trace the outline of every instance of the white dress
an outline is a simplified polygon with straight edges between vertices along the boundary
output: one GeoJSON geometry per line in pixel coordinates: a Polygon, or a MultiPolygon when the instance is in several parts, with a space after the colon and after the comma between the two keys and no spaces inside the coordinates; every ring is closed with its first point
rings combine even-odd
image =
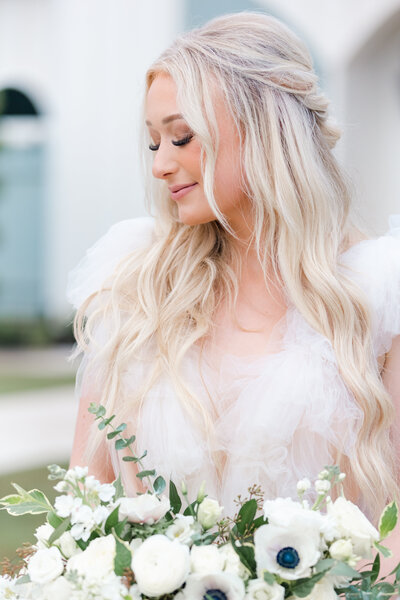
{"type": "MultiPolygon", "coordinates": [[[[218,372],[206,356],[201,359],[198,348],[191,348],[184,363],[185,376],[213,419],[215,434],[212,451],[222,451],[226,457],[222,477],[217,476],[209,445],[182,406],[167,378],[163,377],[148,393],[138,422],[133,424],[138,443],[137,452],[147,450],[146,467],[154,468],[167,479],[171,478],[178,485],[184,478],[193,497],[202,481],[206,479],[208,495],[217,498],[225,508],[225,514],[233,514],[235,510],[234,499],[238,494],[245,495],[250,485],[261,484],[267,498],[296,495],[296,482],[303,477],[313,479],[324,466],[333,463],[332,449],[339,449],[351,458],[357,433],[362,422],[362,414],[339,374],[331,343],[308,325],[296,308],[290,306],[285,317],[277,324],[281,344],[277,351],[260,356],[239,357],[224,353],[218,372]]],[[[374,349],[377,358],[389,350],[394,336],[400,334],[400,215],[391,217],[389,233],[379,238],[359,242],[341,256],[342,267],[366,293],[372,312],[374,349]]],[[[95,244],[69,276],[68,297],[75,309],[110,276],[117,265],[129,252],[151,243],[153,232],[153,220],[148,217],[123,221],[115,225],[95,244]]],[[[124,473],[124,464],[110,445],[110,453],[115,472],[121,470],[127,492],[133,494],[136,486],[124,473]]],[[[125,375],[125,389],[137,385],[144,365],[134,364],[125,375]]]]}

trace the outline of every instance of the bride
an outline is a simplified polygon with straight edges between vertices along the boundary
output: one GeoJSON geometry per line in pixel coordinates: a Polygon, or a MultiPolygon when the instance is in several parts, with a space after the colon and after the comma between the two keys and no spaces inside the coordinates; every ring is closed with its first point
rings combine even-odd
{"type": "MultiPolygon", "coordinates": [[[[147,189],[152,217],[118,222],[94,245],[69,277],[69,297],[78,310],[74,322],[78,353],[83,353],[76,386],[80,404],[71,464],[89,464],[91,472],[103,481],[112,481],[120,471],[128,494],[143,490],[135,470],[93,426],[87,407],[93,401],[103,404],[137,435],[136,452],[148,451],[144,464],[178,484],[184,479],[192,497],[205,479],[209,496],[217,497],[229,515],[235,511],[234,498],[253,484],[261,484],[266,497],[295,496],[298,478],[314,478],[325,465],[337,463],[346,471],[347,495],[375,519],[388,499],[399,496],[400,361],[400,223],[394,218],[392,235],[365,240],[349,218],[349,192],[332,150],[340,134],[327,116],[327,101],[319,90],[310,57],[303,43],[277,19],[262,14],[241,13],[218,18],[178,38],[147,71],[144,126],[151,172],[147,189]]],[[[392,549],[400,550],[400,540],[392,539],[392,549]]]]}

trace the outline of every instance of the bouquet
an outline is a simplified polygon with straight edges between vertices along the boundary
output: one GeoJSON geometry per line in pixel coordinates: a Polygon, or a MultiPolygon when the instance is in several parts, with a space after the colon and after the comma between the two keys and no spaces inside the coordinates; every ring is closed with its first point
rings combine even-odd
{"type": "Polygon", "coordinates": [[[239,509],[234,518],[221,518],[223,507],[207,496],[204,483],[191,503],[184,482],[179,493],[172,480],[166,495],[166,481],[153,470],[143,470],[142,457],[136,457],[131,447],[136,436],[124,437],[125,423],[114,426],[115,415],[107,418],[104,406],[93,404],[89,408],[101,430],[110,429],[106,437],[114,441],[116,448],[131,451],[122,460],[136,462],[139,468],[138,477],[147,482],[148,491],[133,498],[126,497],[119,477],[113,484],[102,484],[89,474],[87,468],[79,466],[66,470],[51,464],[49,478],[58,481],[55,488],[58,493],[53,506],[40,490],[26,491],[14,483],[16,493],[0,500],[0,506],[14,516],[30,513],[46,515],[46,522],[36,530],[37,543],[23,552],[23,563],[17,573],[11,572],[0,576],[0,599],[39,600],[140,600],[145,599],[176,600],[283,600],[287,598],[305,598],[309,600],[333,600],[339,596],[354,600],[389,598],[400,591],[400,564],[391,574],[391,582],[380,576],[380,556],[390,556],[390,551],[381,543],[396,526],[398,509],[394,501],[383,510],[378,531],[359,509],[343,496],[342,483],[345,476],[336,466],[326,467],[319,475],[313,487],[306,478],[298,482],[298,499],[282,498],[264,501],[259,486],[250,487],[248,499],[238,501],[239,509]],[[374,549],[376,558],[361,572],[355,568],[360,559],[372,559],[374,549]],[[312,505],[305,497],[310,495],[312,488],[316,499],[312,505]],[[334,501],[331,496],[334,487],[339,493],[334,501]]]}

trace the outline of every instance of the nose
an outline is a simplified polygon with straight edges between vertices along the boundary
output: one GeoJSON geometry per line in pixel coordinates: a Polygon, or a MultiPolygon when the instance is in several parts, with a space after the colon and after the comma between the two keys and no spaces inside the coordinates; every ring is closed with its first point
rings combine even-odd
{"type": "Polygon", "coordinates": [[[159,147],[155,154],[153,161],[152,169],[152,173],[155,178],[164,179],[177,171],[178,165],[174,157],[174,148],[166,143],[160,143],[159,147]]]}

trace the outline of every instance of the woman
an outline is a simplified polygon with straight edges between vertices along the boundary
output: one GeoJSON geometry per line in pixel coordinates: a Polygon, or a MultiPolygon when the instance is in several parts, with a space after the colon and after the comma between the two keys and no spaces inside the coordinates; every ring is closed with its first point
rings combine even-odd
{"type": "Polygon", "coordinates": [[[85,352],[79,375],[80,405],[72,464],[88,463],[96,476],[108,482],[121,470],[128,494],[140,489],[133,464],[124,461],[98,431],[87,445],[91,419],[86,409],[91,401],[102,402],[137,434],[137,452],[149,451],[144,463],[177,483],[184,478],[192,496],[205,479],[208,493],[220,500],[228,514],[234,511],[233,499],[253,484],[262,484],[266,497],[293,495],[299,477],[314,478],[325,464],[339,463],[347,473],[347,494],[374,518],[388,499],[398,495],[400,446],[396,436],[400,423],[400,240],[390,236],[364,241],[349,219],[349,191],[331,150],[340,135],[328,119],[326,99],[320,94],[309,54],[300,40],[280,22],[266,15],[241,13],[222,17],[179,38],[146,73],[145,119],[153,179],[149,195],[154,218],[130,220],[117,224],[90,251],[71,276],[69,294],[78,311],[74,322],[79,351],[85,352]]]}

